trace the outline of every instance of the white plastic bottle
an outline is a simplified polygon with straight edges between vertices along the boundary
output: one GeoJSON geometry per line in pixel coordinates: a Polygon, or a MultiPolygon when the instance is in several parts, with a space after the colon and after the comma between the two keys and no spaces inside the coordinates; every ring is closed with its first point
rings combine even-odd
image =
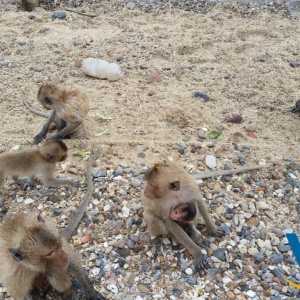
{"type": "Polygon", "coordinates": [[[89,57],[89,58],[84,59],[82,63],[82,68],[84,73],[90,76],[95,77],[102,79],[107,79],[111,81],[115,81],[122,77],[123,74],[119,65],[115,63],[110,63],[106,61],[101,59],[93,58],[89,57]]]}

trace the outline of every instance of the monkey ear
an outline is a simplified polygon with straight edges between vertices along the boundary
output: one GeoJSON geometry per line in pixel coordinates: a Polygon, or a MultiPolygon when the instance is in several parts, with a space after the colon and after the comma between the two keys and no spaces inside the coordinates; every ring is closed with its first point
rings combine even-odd
{"type": "Polygon", "coordinates": [[[41,215],[39,214],[37,217],[38,222],[40,222],[44,223],[45,221],[41,215]]]}
{"type": "Polygon", "coordinates": [[[49,162],[55,162],[55,159],[53,155],[49,153],[47,153],[46,156],[46,160],[49,162]]]}
{"type": "Polygon", "coordinates": [[[23,258],[21,251],[17,248],[11,248],[7,250],[9,250],[9,251],[12,255],[13,259],[14,259],[18,262],[19,262],[24,259],[23,258]]]}
{"type": "Polygon", "coordinates": [[[171,182],[170,185],[170,189],[174,191],[179,191],[180,189],[180,182],[178,181],[173,181],[175,182],[171,182]]]}

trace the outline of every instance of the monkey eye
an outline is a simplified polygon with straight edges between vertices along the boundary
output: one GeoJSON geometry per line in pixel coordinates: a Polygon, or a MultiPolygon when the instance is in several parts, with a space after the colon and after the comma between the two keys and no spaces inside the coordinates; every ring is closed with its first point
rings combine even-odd
{"type": "Polygon", "coordinates": [[[54,250],[51,251],[44,256],[49,257],[54,253],[54,250]]]}
{"type": "Polygon", "coordinates": [[[45,99],[46,104],[51,105],[52,103],[52,102],[50,98],[46,96],[45,98],[44,96],[44,101],[45,99]]]}

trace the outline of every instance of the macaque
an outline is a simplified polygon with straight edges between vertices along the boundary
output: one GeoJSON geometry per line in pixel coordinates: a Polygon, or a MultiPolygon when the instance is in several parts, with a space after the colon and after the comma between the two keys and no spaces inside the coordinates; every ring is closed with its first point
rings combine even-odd
{"type": "Polygon", "coordinates": [[[177,205],[175,208],[173,208],[170,214],[170,218],[175,221],[186,223],[190,223],[196,218],[197,212],[196,207],[193,203],[189,202],[191,203],[186,203],[177,205]]]}
{"type": "Polygon", "coordinates": [[[178,205],[193,202],[201,215],[206,225],[208,233],[220,236],[224,235],[224,231],[216,226],[209,215],[204,201],[199,190],[198,185],[194,178],[189,174],[179,165],[175,163],[156,163],[145,175],[145,186],[143,192],[142,204],[144,207],[144,217],[148,227],[150,234],[155,236],[171,234],[178,242],[184,245],[193,256],[196,270],[202,275],[207,268],[207,263],[202,257],[201,248],[189,237],[191,231],[192,235],[197,237],[199,235],[194,225],[189,228],[187,234],[186,229],[175,222],[170,216],[172,209],[178,205]]]}
{"type": "MultiPolygon", "coordinates": [[[[46,136],[51,124],[54,123],[58,131],[58,132],[49,139],[52,140],[64,138],[75,130],[83,121],[89,110],[89,103],[87,95],[77,89],[65,89],[53,83],[45,83],[39,88],[38,95],[38,100],[46,110],[52,110],[51,114],[48,117],[47,121],[40,132],[34,138],[35,142],[40,143],[46,136]]],[[[32,112],[45,117],[45,114],[32,108],[30,104],[24,100],[24,105],[32,112]]]]}
{"type": "Polygon", "coordinates": [[[16,300],[24,300],[28,298],[33,287],[38,285],[45,280],[56,290],[61,293],[68,299],[72,299],[72,285],[71,278],[74,277],[79,281],[85,293],[86,299],[91,300],[105,300],[106,298],[96,291],[87,277],[83,268],[79,257],[68,242],[58,232],[54,224],[47,220],[44,220],[40,215],[32,214],[19,213],[9,217],[7,217],[0,226],[0,279],[4,287],[6,287],[9,294],[16,300]]]}
{"type": "Polygon", "coordinates": [[[74,187],[78,187],[79,183],[70,179],[53,178],[53,176],[57,162],[63,162],[67,157],[67,146],[62,140],[54,140],[50,141],[44,141],[39,148],[31,149],[33,148],[21,150],[14,152],[8,152],[0,154],[0,187],[1,185],[5,174],[12,176],[15,181],[21,183],[19,177],[28,177],[30,186],[34,186],[34,179],[36,175],[40,175],[43,183],[48,186],[69,185],[74,187]]]}

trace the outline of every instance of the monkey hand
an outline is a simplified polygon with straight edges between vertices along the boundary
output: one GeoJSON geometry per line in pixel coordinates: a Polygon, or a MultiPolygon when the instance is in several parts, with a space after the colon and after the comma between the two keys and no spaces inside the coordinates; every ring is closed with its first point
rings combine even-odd
{"type": "Polygon", "coordinates": [[[42,130],[41,132],[34,137],[34,141],[37,143],[39,143],[43,140],[46,135],[42,130]]]}
{"type": "Polygon", "coordinates": [[[80,181],[76,181],[72,180],[71,179],[70,184],[72,187],[79,187],[80,183],[80,181]]]}
{"type": "Polygon", "coordinates": [[[216,231],[213,233],[216,237],[217,236],[221,237],[227,234],[225,232],[221,227],[217,227],[216,231]]]}
{"type": "Polygon", "coordinates": [[[195,269],[199,274],[201,277],[204,276],[208,267],[208,265],[206,259],[201,255],[200,257],[196,258],[194,258],[194,261],[195,269]]]}

